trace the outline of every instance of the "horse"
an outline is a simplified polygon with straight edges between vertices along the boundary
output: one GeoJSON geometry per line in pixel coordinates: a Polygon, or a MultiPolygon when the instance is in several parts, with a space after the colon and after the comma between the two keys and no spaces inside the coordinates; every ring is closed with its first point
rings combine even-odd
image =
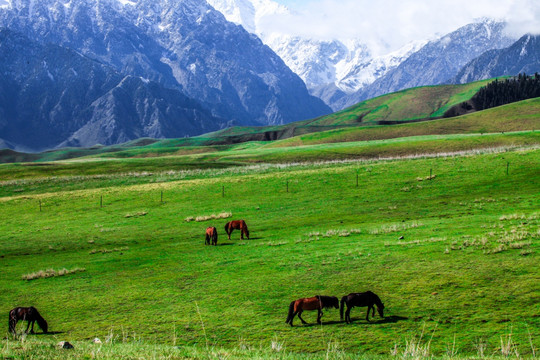
{"type": "Polygon", "coordinates": [[[217,231],[218,230],[214,227],[208,227],[206,230],[205,239],[205,244],[209,246],[211,241],[212,245],[217,245],[218,236],[217,231]]]}
{"type": "Polygon", "coordinates": [[[28,323],[25,333],[28,333],[31,324],[31,332],[33,335],[34,331],[33,328],[36,321],[41,329],[42,329],[43,333],[47,333],[48,329],[48,325],[45,319],[43,318],[35,307],[31,306],[32,307],[17,307],[13,309],[9,312],[9,331],[16,335],[16,325],[19,320],[27,321],[28,323]]]}
{"type": "Polygon", "coordinates": [[[332,308],[339,309],[339,301],[337,297],[325,296],[316,295],[315,297],[307,298],[302,298],[291,302],[289,308],[288,316],[285,322],[291,325],[289,326],[293,326],[293,319],[296,314],[303,324],[308,324],[302,319],[301,315],[304,310],[318,310],[317,324],[321,324],[321,317],[323,316],[322,309],[328,308],[332,308]]]}
{"type": "Polygon", "coordinates": [[[344,306],[345,304],[347,307],[345,314],[345,319],[346,323],[351,323],[350,312],[353,307],[362,307],[367,306],[368,308],[367,312],[366,319],[369,323],[369,314],[372,309],[372,317],[376,316],[375,315],[375,310],[374,305],[376,305],[379,314],[383,319],[384,315],[383,313],[384,305],[378,296],[370,291],[362,293],[351,293],[341,298],[340,313],[341,320],[343,320],[344,306]]]}
{"type": "Polygon", "coordinates": [[[238,229],[241,230],[241,239],[244,239],[244,233],[249,241],[249,231],[246,224],[244,220],[233,220],[235,221],[228,222],[225,226],[225,230],[228,236],[229,241],[231,238],[231,234],[234,229],[238,229]]]}

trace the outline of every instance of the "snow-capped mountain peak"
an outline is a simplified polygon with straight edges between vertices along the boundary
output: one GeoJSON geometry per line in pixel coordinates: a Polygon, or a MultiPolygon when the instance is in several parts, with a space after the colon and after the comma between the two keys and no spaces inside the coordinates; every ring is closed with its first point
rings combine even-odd
{"type": "Polygon", "coordinates": [[[229,21],[243,26],[248,32],[259,35],[265,32],[263,28],[264,19],[270,16],[283,15],[291,14],[288,8],[273,1],[269,0],[208,0],[208,3],[223,14],[227,19],[229,21]]]}
{"type": "Polygon", "coordinates": [[[337,89],[345,94],[353,93],[368,85],[397,66],[413,52],[425,45],[426,41],[419,41],[409,44],[394,52],[383,56],[374,56],[372,51],[360,38],[352,39],[345,39],[323,40],[292,35],[285,35],[279,32],[270,32],[265,29],[265,24],[275,16],[292,14],[289,9],[271,0],[207,0],[210,4],[230,21],[242,25],[246,30],[259,36],[265,44],[272,48],[296,74],[301,77],[312,94],[322,97],[326,102],[330,102],[320,91],[324,92],[333,98],[337,89]],[[334,88],[329,92],[325,88],[334,88]]]}

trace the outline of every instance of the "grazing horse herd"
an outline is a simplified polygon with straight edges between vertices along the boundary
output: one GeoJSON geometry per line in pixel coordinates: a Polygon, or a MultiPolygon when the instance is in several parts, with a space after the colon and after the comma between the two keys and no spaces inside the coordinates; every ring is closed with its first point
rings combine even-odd
{"type": "MultiPolygon", "coordinates": [[[[375,305],[380,316],[384,317],[383,313],[384,305],[378,296],[370,291],[362,293],[352,293],[342,297],[340,303],[337,297],[316,295],[315,297],[298,299],[290,303],[286,322],[292,326],[294,317],[297,315],[303,324],[307,324],[301,316],[304,310],[318,310],[317,323],[321,325],[321,319],[323,315],[322,309],[332,308],[340,309],[340,319],[344,320],[344,309],[345,311],[345,322],[351,323],[350,311],[354,307],[368,307],[366,318],[369,322],[369,315],[371,310],[373,318],[375,315],[375,305]]],[[[12,309],[9,313],[9,332],[16,334],[16,325],[18,321],[27,321],[28,323],[25,333],[30,329],[34,334],[34,323],[37,322],[43,333],[47,333],[48,329],[48,324],[35,307],[19,307],[12,309]]],[[[249,240],[249,230],[244,220],[235,220],[225,224],[225,230],[230,241],[231,232],[236,229],[241,231],[241,239],[244,239],[244,234],[249,240]]],[[[205,235],[205,245],[217,245],[218,236],[216,227],[207,227],[205,235]]]]}
{"type": "Polygon", "coordinates": [[[299,299],[290,303],[288,315],[286,322],[292,326],[294,317],[297,315],[303,324],[308,324],[302,319],[301,315],[304,310],[318,310],[317,324],[321,324],[321,319],[323,315],[322,309],[327,308],[331,308],[340,309],[340,317],[342,321],[344,318],[344,308],[347,307],[345,314],[345,319],[346,323],[351,323],[350,312],[353,307],[368,307],[366,319],[369,323],[369,315],[371,310],[373,318],[375,315],[375,305],[381,318],[384,317],[384,305],[378,296],[370,291],[362,293],[351,293],[348,295],[342,297],[341,302],[339,302],[337,297],[333,296],[322,296],[318,295],[314,297],[299,299]]]}
{"type": "MultiPolygon", "coordinates": [[[[241,239],[244,239],[244,234],[249,241],[249,231],[247,226],[244,220],[233,220],[235,221],[228,222],[225,226],[225,232],[227,233],[229,241],[231,238],[231,233],[236,229],[241,231],[241,239]]],[[[217,245],[218,235],[216,227],[207,227],[205,235],[205,245],[217,245]]]]}

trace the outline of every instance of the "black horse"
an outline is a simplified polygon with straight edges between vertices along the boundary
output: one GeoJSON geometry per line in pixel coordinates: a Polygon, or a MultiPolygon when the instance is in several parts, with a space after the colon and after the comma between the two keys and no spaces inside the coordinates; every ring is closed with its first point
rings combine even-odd
{"type": "Polygon", "coordinates": [[[302,298],[291,302],[289,308],[288,316],[286,322],[292,326],[293,326],[293,320],[294,316],[298,315],[298,317],[302,322],[304,324],[308,324],[302,319],[301,315],[304,310],[318,310],[317,324],[321,324],[321,319],[323,315],[322,309],[327,308],[339,308],[339,302],[337,297],[326,296],[316,295],[315,297],[309,298],[302,298]]]}
{"type": "Polygon", "coordinates": [[[34,332],[33,328],[36,321],[41,329],[43,330],[43,333],[47,333],[48,329],[48,324],[35,307],[31,306],[32,307],[19,307],[12,309],[9,313],[9,331],[16,335],[16,325],[19,320],[28,321],[28,325],[25,332],[28,333],[28,329],[29,329],[31,325],[31,331],[32,335],[34,332]]]}
{"type": "Polygon", "coordinates": [[[367,306],[368,308],[366,318],[367,321],[369,321],[369,314],[372,309],[372,317],[376,316],[375,315],[375,310],[374,305],[376,305],[378,312],[381,317],[384,317],[383,313],[384,305],[378,296],[370,291],[362,293],[351,293],[341,298],[340,313],[341,320],[343,320],[344,307],[346,304],[347,308],[345,315],[345,320],[347,323],[351,323],[350,312],[353,307],[362,307],[367,306]]]}

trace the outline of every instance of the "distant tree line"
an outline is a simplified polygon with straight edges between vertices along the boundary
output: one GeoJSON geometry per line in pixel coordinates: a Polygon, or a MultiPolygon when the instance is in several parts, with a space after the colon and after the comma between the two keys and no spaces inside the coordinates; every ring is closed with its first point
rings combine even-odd
{"type": "Polygon", "coordinates": [[[537,97],[540,97],[540,75],[536,72],[532,77],[525,74],[520,74],[516,77],[506,79],[502,81],[496,80],[483,87],[472,97],[471,101],[475,109],[478,111],[515,102],[537,97]]]}

